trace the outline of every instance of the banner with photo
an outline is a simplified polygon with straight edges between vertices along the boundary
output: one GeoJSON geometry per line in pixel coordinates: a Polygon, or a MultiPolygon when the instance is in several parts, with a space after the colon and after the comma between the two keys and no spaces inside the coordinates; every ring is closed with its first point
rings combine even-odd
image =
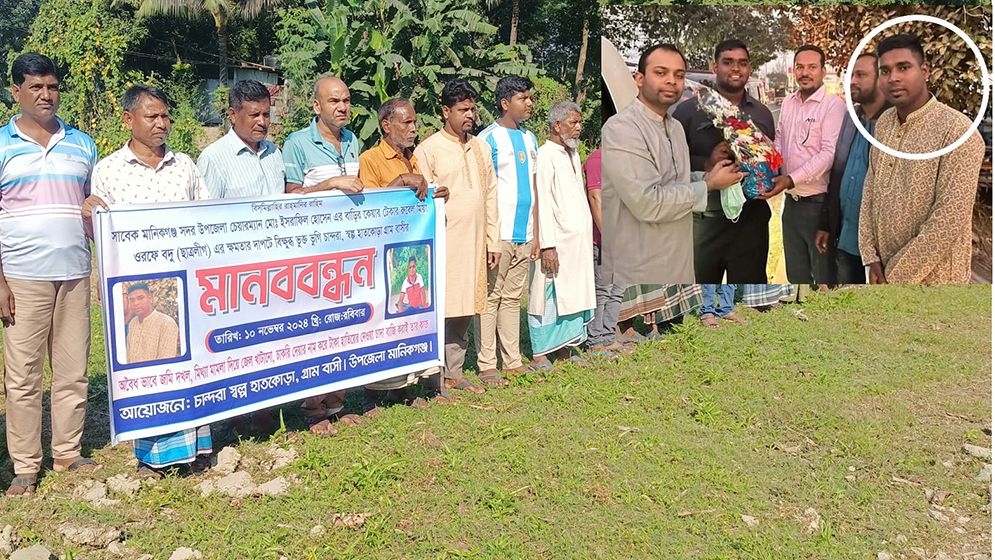
{"type": "Polygon", "coordinates": [[[357,386],[442,365],[445,274],[444,218],[442,201],[419,201],[410,189],[388,189],[355,195],[295,196],[110,207],[94,217],[104,323],[112,438],[115,442],[173,432],[319,394],[357,386]]]}

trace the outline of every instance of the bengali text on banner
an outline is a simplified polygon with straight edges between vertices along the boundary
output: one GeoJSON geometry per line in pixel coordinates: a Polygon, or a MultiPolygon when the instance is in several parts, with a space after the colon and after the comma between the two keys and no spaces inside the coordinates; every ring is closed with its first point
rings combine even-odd
{"type": "Polygon", "coordinates": [[[294,196],[115,207],[94,216],[107,361],[112,438],[115,442],[169,433],[292,401],[441,366],[445,265],[443,201],[418,200],[410,189],[371,190],[359,195],[294,196]]]}

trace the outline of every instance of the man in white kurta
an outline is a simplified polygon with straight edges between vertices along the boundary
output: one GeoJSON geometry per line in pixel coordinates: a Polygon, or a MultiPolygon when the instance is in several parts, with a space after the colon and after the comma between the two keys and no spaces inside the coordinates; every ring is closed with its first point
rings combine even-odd
{"type": "MultiPolygon", "coordinates": [[[[463,368],[468,342],[468,334],[473,316],[483,312],[487,291],[487,267],[496,268],[500,259],[498,251],[497,181],[487,144],[469,133],[475,121],[477,92],[464,80],[458,79],[445,84],[441,96],[444,127],[421,143],[415,150],[421,172],[429,182],[448,187],[449,197],[446,205],[445,368],[445,381],[447,388],[482,393],[483,389],[465,378],[463,368]]],[[[481,381],[490,384],[507,384],[496,371],[481,372],[481,381]]]]}
{"type": "Polygon", "coordinates": [[[580,108],[574,103],[562,101],[552,105],[549,113],[550,129],[549,140],[538,150],[536,175],[538,220],[537,227],[540,249],[540,260],[533,263],[529,295],[528,321],[535,369],[548,369],[551,365],[548,354],[560,359],[569,358],[570,347],[579,345],[587,339],[586,323],[592,318],[596,304],[593,262],[593,225],[584,185],[581,162],[577,150],[581,127],[580,108]]]}

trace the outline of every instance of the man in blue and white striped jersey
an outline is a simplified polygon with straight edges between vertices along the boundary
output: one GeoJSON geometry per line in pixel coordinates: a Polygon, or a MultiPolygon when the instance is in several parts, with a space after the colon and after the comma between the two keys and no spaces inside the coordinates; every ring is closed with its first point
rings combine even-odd
{"type": "Polygon", "coordinates": [[[524,77],[510,76],[501,79],[497,84],[495,95],[501,114],[500,118],[481,132],[478,137],[488,143],[497,177],[497,195],[500,236],[499,250],[501,255],[498,267],[488,272],[488,296],[484,313],[480,316],[477,359],[481,378],[496,380],[491,383],[508,384],[507,380],[498,375],[497,347],[500,342],[502,364],[505,372],[515,374],[524,371],[519,344],[520,305],[528,279],[530,261],[538,257],[538,247],[534,244],[535,186],[535,164],[538,147],[535,135],[520,125],[532,115],[531,81],[524,77]]]}

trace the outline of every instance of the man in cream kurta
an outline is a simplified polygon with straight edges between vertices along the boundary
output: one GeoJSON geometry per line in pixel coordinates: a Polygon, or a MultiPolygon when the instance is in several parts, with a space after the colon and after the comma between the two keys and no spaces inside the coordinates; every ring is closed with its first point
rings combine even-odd
{"type": "Polygon", "coordinates": [[[677,283],[690,284],[695,282],[693,262],[693,211],[702,212],[707,207],[707,191],[723,189],[737,183],[743,176],[736,165],[727,160],[714,163],[702,180],[692,180],[689,150],[681,124],[668,114],[668,109],[679,101],[684,89],[685,59],[677,48],[667,43],[650,46],[641,54],[634,78],[639,91],[637,99],[608,120],[602,128],[603,148],[602,232],[603,268],[609,282],[621,285],[677,283]]]}
{"type": "Polygon", "coordinates": [[[487,144],[468,133],[473,126],[476,115],[476,92],[465,80],[455,80],[446,84],[442,92],[444,128],[421,143],[415,150],[421,172],[429,182],[448,187],[449,198],[446,204],[446,283],[445,304],[446,386],[480,393],[484,390],[466,380],[463,371],[469,328],[473,316],[483,312],[486,299],[486,266],[496,267],[499,257],[496,249],[498,241],[498,227],[496,189],[496,177],[487,144]]]}
{"type": "Polygon", "coordinates": [[[586,323],[592,318],[596,303],[593,262],[593,225],[585,190],[580,159],[577,150],[581,127],[580,108],[572,102],[562,101],[554,104],[549,111],[550,130],[549,139],[538,151],[536,176],[540,262],[533,262],[529,296],[529,327],[534,357],[538,358],[535,367],[548,367],[548,353],[560,351],[560,358],[569,355],[568,348],[583,343],[587,337],[586,323]]]}

